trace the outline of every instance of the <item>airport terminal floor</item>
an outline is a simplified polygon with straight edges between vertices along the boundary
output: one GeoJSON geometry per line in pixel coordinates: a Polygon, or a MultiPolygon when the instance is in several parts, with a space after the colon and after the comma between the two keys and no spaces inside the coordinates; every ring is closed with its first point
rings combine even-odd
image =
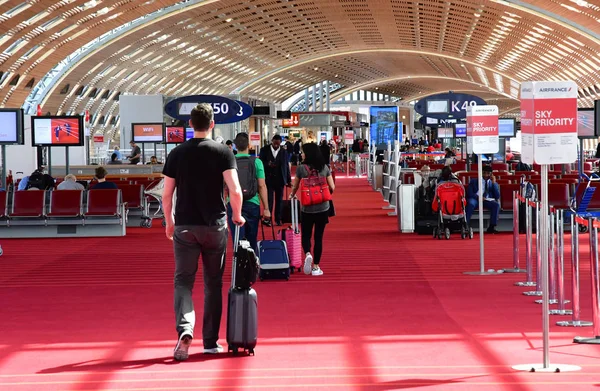
{"type": "MultiPolygon", "coordinates": [[[[525,290],[512,285],[524,275],[468,276],[462,272],[478,269],[478,240],[461,240],[456,234],[450,241],[434,241],[431,237],[397,233],[396,219],[387,216],[380,194],[373,192],[365,179],[339,178],[335,197],[337,214],[326,231],[322,277],[294,274],[290,280],[256,283],[259,300],[259,340],[255,356],[211,355],[200,354],[201,340],[194,341],[188,362],[177,363],[171,358],[176,335],[173,326],[172,297],[173,256],[171,245],[158,223],[151,229],[131,229],[125,237],[112,238],[4,240],[0,269],[2,308],[0,314],[0,390],[20,391],[163,390],[392,390],[425,388],[429,390],[590,390],[600,385],[600,357],[597,346],[572,344],[574,335],[588,335],[592,329],[557,328],[551,318],[551,363],[581,365],[582,371],[554,374],[515,372],[511,365],[542,362],[541,306],[520,293],[525,290]]],[[[486,237],[487,267],[498,269],[512,266],[512,235],[500,234],[486,237]]],[[[590,284],[588,254],[582,244],[582,319],[590,318],[590,284]]],[[[200,283],[194,291],[197,316],[201,316],[203,293],[200,283]]],[[[223,317],[220,343],[225,345],[225,315],[223,317]]],[[[229,282],[231,260],[229,255],[225,286],[229,282]]]]}

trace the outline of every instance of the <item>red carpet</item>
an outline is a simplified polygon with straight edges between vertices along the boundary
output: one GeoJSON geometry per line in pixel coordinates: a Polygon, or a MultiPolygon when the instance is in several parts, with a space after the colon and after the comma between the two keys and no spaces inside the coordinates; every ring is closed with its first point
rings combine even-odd
{"type": "MultiPolygon", "coordinates": [[[[207,357],[198,353],[202,341],[195,341],[189,362],[175,364],[170,357],[175,340],[172,307],[173,255],[161,228],[128,230],[127,238],[43,240],[3,240],[4,255],[0,259],[0,391],[93,390],[396,390],[426,387],[433,390],[590,390],[600,385],[600,347],[572,344],[573,335],[591,336],[591,328],[577,330],[551,327],[551,362],[581,365],[580,372],[553,374],[519,373],[512,370],[510,365],[541,362],[541,308],[512,283],[524,278],[524,274],[487,277],[465,276],[461,272],[478,270],[478,240],[464,241],[455,235],[451,241],[436,241],[427,236],[398,234],[395,219],[387,216],[380,195],[371,190],[364,179],[339,179],[335,196],[337,215],[328,226],[321,278],[295,274],[289,282],[265,282],[257,284],[259,299],[259,344],[254,357],[235,357],[224,354],[207,357]]],[[[506,234],[486,238],[487,267],[497,269],[512,266],[512,237],[506,234]]],[[[583,318],[590,320],[589,260],[583,253],[582,298],[583,318]]],[[[196,287],[195,299],[200,318],[203,299],[201,285],[196,287]]],[[[225,344],[223,323],[221,344],[225,344]]],[[[551,317],[552,325],[560,317],[551,317]]]]}

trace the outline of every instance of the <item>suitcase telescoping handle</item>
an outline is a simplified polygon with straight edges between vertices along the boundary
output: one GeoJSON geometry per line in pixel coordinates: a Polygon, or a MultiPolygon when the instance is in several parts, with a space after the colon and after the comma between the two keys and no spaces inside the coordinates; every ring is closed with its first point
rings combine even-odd
{"type": "Polygon", "coordinates": [[[292,198],[290,202],[291,202],[292,228],[293,229],[295,234],[299,234],[299,200],[295,197],[293,198],[292,198]]]}
{"type": "MultiPolygon", "coordinates": [[[[265,223],[263,220],[260,224],[262,233],[262,239],[265,240],[266,240],[264,229],[265,223]]],[[[272,220],[270,226],[272,231],[273,239],[274,240],[276,240],[275,232],[272,220]]]]}
{"type": "Polygon", "coordinates": [[[233,251],[232,274],[231,288],[234,289],[235,287],[237,263],[237,259],[238,255],[237,253],[239,244],[240,230],[240,226],[236,224],[234,224],[234,236],[233,251]]]}

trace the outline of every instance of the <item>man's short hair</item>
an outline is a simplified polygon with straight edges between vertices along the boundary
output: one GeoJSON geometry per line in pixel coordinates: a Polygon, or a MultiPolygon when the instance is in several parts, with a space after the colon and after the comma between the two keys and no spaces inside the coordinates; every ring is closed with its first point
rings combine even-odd
{"type": "Polygon", "coordinates": [[[237,134],[234,140],[238,150],[240,151],[244,151],[248,149],[249,147],[249,137],[247,133],[241,133],[237,134]]]}
{"type": "Polygon", "coordinates": [[[134,140],[130,140],[129,144],[131,145],[135,144],[135,141],[134,140]]]}
{"type": "Polygon", "coordinates": [[[209,129],[211,123],[214,119],[214,114],[213,109],[211,105],[207,103],[201,103],[192,109],[190,116],[193,128],[197,131],[205,131],[209,129]]]}
{"type": "Polygon", "coordinates": [[[95,169],[95,174],[96,178],[101,179],[105,178],[107,174],[107,170],[104,167],[100,166],[95,169]]]}
{"type": "Polygon", "coordinates": [[[482,167],[482,172],[487,172],[492,173],[493,171],[492,167],[490,165],[486,165],[482,167]]]}
{"type": "Polygon", "coordinates": [[[227,140],[225,144],[229,146],[229,145],[233,145],[233,142],[231,140],[227,140]]]}
{"type": "Polygon", "coordinates": [[[277,134],[273,136],[272,140],[275,141],[282,141],[281,135],[277,134]]]}
{"type": "Polygon", "coordinates": [[[65,182],[66,181],[70,181],[68,180],[75,182],[77,180],[75,175],[71,174],[69,174],[64,177],[65,182]]]}

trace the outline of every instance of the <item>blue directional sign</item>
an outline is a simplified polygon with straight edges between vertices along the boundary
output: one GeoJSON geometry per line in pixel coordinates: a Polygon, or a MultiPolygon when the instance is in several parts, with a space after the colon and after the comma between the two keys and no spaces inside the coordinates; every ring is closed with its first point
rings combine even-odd
{"type": "Polygon", "coordinates": [[[224,97],[213,95],[194,95],[179,98],[172,100],[166,104],[164,109],[165,113],[173,118],[187,122],[190,118],[190,113],[195,106],[200,103],[209,103],[213,107],[214,113],[214,119],[216,124],[221,124],[237,122],[239,117],[238,114],[242,112],[241,105],[236,101],[224,97]]]}
{"type": "Polygon", "coordinates": [[[239,101],[234,101],[239,104],[240,108],[238,112],[235,116],[221,122],[218,122],[222,124],[239,122],[248,118],[253,114],[253,110],[251,106],[243,102],[239,101]]]}
{"type": "Polygon", "coordinates": [[[486,102],[481,98],[470,94],[450,93],[444,93],[440,94],[432,95],[419,100],[415,105],[415,111],[425,117],[441,119],[462,119],[466,118],[466,109],[470,106],[486,105],[486,102]]]}

